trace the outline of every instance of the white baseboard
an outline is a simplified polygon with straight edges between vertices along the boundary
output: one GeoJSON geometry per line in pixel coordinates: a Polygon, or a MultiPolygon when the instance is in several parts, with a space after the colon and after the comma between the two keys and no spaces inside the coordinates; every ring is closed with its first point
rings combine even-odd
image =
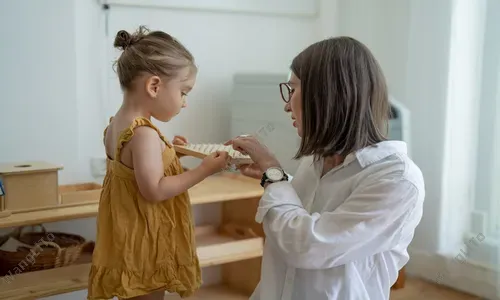
{"type": "Polygon", "coordinates": [[[500,275],[498,271],[493,269],[466,261],[460,262],[452,257],[448,257],[438,254],[432,254],[422,251],[413,249],[409,249],[410,259],[406,267],[407,274],[415,276],[465,292],[485,298],[489,300],[500,300],[500,275]]]}

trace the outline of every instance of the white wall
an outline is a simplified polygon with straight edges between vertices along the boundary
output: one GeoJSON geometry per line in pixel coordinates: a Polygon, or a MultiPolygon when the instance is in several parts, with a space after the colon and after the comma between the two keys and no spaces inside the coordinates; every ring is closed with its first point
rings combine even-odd
{"type": "Polygon", "coordinates": [[[451,0],[437,1],[427,0],[409,1],[387,0],[381,1],[341,0],[339,6],[340,15],[339,34],[353,36],[368,46],[379,61],[387,79],[390,92],[396,99],[408,107],[411,112],[411,152],[413,158],[422,170],[426,183],[426,196],[423,218],[411,247],[435,253],[439,247],[439,227],[442,176],[442,165],[444,146],[444,134],[448,71],[448,54],[450,34],[451,0]]]}
{"type": "Polygon", "coordinates": [[[449,51],[450,43],[452,6],[452,0],[438,1],[424,0],[424,1],[411,1],[411,15],[409,31],[407,72],[406,77],[407,88],[405,101],[412,112],[412,152],[415,160],[421,168],[424,174],[426,185],[426,198],[424,206],[424,215],[421,223],[417,230],[413,245],[414,248],[433,253],[438,252],[440,247],[440,220],[442,213],[442,179],[444,152],[444,141],[447,94],[449,51]]]}
{"type": "MultiPolygon", "coordinates": [[[[448,89],[443,170],[443,194],[442,209],[447,212],[441,220],[442,232],[447,238],[446,243],[441,244],[441,251],[446,254],[455,255],[458,248],[464,243],[464,232],[471,232],[471,222],[470,213],[474,192],[474,182],[476,178],[476,157],[478,141],[479,108],[481,92],[483,47],[486,9],[486,0],[480,0],[472,2],[465,0],[456,0],[453,7],[450,49],[448,89]]],[[[475,234],[481,233],[487,234],[482,227],[475,234]]]]}
{"type": "MultiPolygon", "coordinates": [[[[233,73],[246,71],[275,73],[287,71],[292,58],[307,45],[321,38],[335,35],[335,1],[321,1],[322,13],[316,18],[307,19],[269,16],[139,8],[111,7],[107,24],[98,1],[82,0],[7,0],[0,3],[0,57],[2,65],[0,69],[0,89],[3,93],[0,99],[0,128],[5,128],[0,149],[0,161],[44,160],[65,165],[60,174],[60,184],[93,181],[89,164],[90,157],[103,157],[102,133],[111,108],[122,100],[114,87],[109,85],[113,73],[103,73],[103,68],[112,70],[109,54],[113,54],[112,43],[115,33],[120,29],[132,30],[141,23],[153,29],[164,30],[174,35],[193,52],[200,69],[197,85],[188,99],[188,107],[180,117],[168,124],[159,125],[169,139],[175,134],[183,134],[193,141],[222,141],[229,138],[229,95],[233,73]],[[203,113],[197,113],[189,107],[197,107],[203,113]],[[215,104],[215,109],[208,109],[209,105],[215,104]]],[[[95,239],[95,218],[46,224],[47,230],[62,230],[79,234],[89,239],[95,239]]],[[[218,205],[194,209],[197,223],[212,221],[218,217],[218,205]]],[[[53,297],[49,299],[83,299],[86,291],[53,297]]],[[[210,281],[217,277],[217,271],[204,270],[210,281]]],[[[278,89],[276,89],[276,101],[280,101],[278,89]]],[[[189,166],[197,161],[186,161],[189,166]]]]}
{"type": "MultiPolygon", "coordinates": [[[[495,138],[491,138],[493,128],[498,115],[497,111],[500,107],[498,98],[500,94],[500,39],[498,39],[498,30],[500,27],[500,1],[488,0],[484,52],[482,83],[482,88],[480,112],[480,128],[478,132],[479,143],[477,165],[478,163],[478,176],[476,182],[475,208],[478,213],[485,213],[495,208],[490,205],[490,200],[494,195],[491,187],[494,186],[497,181],[491,169],[492,167],[491,163],[495,158],[494,145],[495,138]]],[[[490,221],[491,231],[500,230],[500,221],[492,219],[490,221]]]]}
{"type": "Polygon", "coordinates": [[[352,36],[367,45],[382,66],[392,95],[398,100],[406,104],[406,74],[408,55],[408,44],[410,20],[410,5],[411,1],[387,0],[377,1],[355,0],[340,0],[338,4],[339,20],[338,28],[340,35],[352,36]]]}
{"type": "Polygon", "coordinates": [[[0,72],[2,94],[0,107],[1,115],[0,126],[5,129],[13,128],[10,134],[5,130],[3,135],[0,160],[4,161],[15,160],[40,159],[63,163],[66,167],[65,178],[80,179],[78,168],[79,134],[77,118],[78,114],[76,103],[76,82],[75,23],[73,19],[74,1],[50,0],[48,1],[15,1],[3,2],[0,10],[1,34],[3,38],[0,50],[2,65],[0,72]],[[46,16],[50,11],[50,17],[46,16]]]}

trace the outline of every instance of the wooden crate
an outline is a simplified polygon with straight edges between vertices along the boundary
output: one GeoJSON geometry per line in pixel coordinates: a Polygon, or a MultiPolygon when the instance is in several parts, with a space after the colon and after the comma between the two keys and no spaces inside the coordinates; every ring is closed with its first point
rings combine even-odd
{"type": "Polygon", "coordinates": [[[0,207],[3,213],[7,212],[12,213],[30,211],[58,205],[58,171],[64,167],[44,162],[24,162],[20,163],[12,163],[0,164],[0,179],[2,182],[5,195],[3,195],[0,207]]]}
{"type": "Polygon", "coordinates": [[[96,183],[80,183],[82,184],[62,185],[59,188],[60,204],[64,206],[69,205],[85,204],[98,203],[100,198],[100,195],[102,190],[102,186],[96,183]]]}

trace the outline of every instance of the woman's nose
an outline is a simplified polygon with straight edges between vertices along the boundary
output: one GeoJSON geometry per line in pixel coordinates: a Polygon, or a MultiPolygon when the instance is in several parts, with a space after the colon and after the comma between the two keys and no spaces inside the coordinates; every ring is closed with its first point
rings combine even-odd
{"type": "Polygon", "coordinates": [[[291,112],[291,107],[290,103],[286,103],[284,108],[285,112],[291,112]]]}

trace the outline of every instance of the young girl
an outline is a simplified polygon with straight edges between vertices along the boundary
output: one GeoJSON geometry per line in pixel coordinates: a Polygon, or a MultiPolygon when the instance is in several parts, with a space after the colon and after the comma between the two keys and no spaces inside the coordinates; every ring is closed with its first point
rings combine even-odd
{"type": "MultiPolygon", "coordinates": [[[[190,296],[201,284],[201,273],[195,245],[193,220],[188,193],[188,189],[227,166],[229,158],[226,152],[218,152],[206,158],[197,168],[184,172],[173,147],[153,124],[151,118],[166,122],[175,117],[186,104],[186,96],[193,87],[197,71],[193,57],[187,49],[169,34],[159,31],[149,32],[142,27],[133,36],[123,30],[118,32],[113,45],[123,51],[117,62],[117,72],[120,84],[124,92],[123,104],[104,132],[104,141],[108,163],[99,206],[97,236],[89,278],[88,299],[163,299],[165,291],[177,293],[182,297],[190,296]]],[[[175,137],[174,143],[186,143],[183,137],[175,137]]]]}

